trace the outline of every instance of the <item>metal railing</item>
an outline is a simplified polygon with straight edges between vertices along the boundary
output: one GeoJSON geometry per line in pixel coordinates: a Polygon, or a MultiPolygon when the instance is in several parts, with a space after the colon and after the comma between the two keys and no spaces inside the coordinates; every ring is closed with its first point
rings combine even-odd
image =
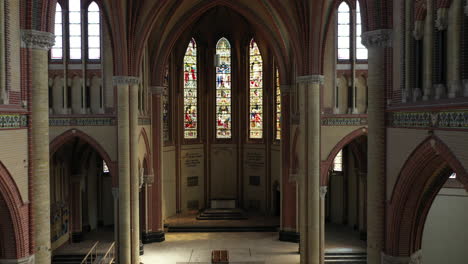
{"type": "Polygon", "coordinates": [[[99,241],[98,240],[88,252],[82,261],[81,264],[92,264],[96,261],[97,257],[97,246],[99,243],[99,241]]]}
{"type": "Polygon", "coordinates": [[[99,262],[99,264],[112,264],[114,262],[115,258],[115,242],[113,242],[108,250],[105,254],[101,259],[99,262]]]}

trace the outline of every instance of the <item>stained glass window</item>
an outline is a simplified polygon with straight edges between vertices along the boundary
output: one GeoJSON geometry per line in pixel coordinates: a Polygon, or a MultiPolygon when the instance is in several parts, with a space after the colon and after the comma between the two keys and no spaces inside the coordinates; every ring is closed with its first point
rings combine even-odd
{"type": "Polygon", "coordinates": [[[281,139],[281,95],[280,84],[279,71],[277,67],[276,69],[275,82],[275,91],[276,89],[275,98],[276,113],[275,118],[275,124],[276,130],[275,128],[276,133],[275,137],[276,141],[281,139]]]}
{"type": "Polygon", "coordinates": [[[336,171],[343,171],[343,159],[342,150],[340,150],[336,156],[333,163],[333,170],[336,171]]]}
{"type": "Polygon", "coordinates": [[[81,59],[81,10],[80,1],[74,0],[69,0],[69,41],[70,59],[81,59]]]}
{"type": "Polygon", "coordinates": [[[362,27],[361,16],[360,7],[360,3],[361,2],[357,1],[356,10],[356,59],[361,60],[367,60],[368,58],[368,53],[367,49],[361,42],[362,27]]]}
{"type": "Polygon", "coordinates": [[[249,63],[250,75],[250,97],[249,101],[250,130],[250,139],[261,139],[263,136],[263,66],[261,54],[258,47],[257,43],[252,39],[250,43],[250,59],[249,63]]]}
{"type": "Polygon", "coordinates": [[[162,101],[163,107],[163,140],[166,142],[170,140],[170,103],[169,82],[169,69],[168,65],[166,65],[164,78],[163,83],[164,88],[163,93],[162,101]]]}
{"type": "Polygon", "coordinates": [[[57,3],[56,6],[55,18],[55,22],[54,26],[55,26],[54,32],[55,36],[55,43],[51,50],[51,58],[54,59],[62,59],[63,57],[63,28],[62,13],[62,9],[59,3],[57,3]]]}
{"type": "Polygon", "coordinates": [[[338,59],[341,60],[350,60],[350,8],[348,4],[343,1],[339,6],[338,10],[337,19],[337,25],[338,59]]]}
{"type": "Polygon", "coordinates": [[[231,110],[231,47],[229,41],[225,38],[221,38],[216,45],[216,138],[225,139],[231,138],[231,127],[232,123],[231,110]]]}
{"type": "Polygon", "coordinates": [[[88,59],[99,60],[101,55],[100,50],[101,43],[100,42],[100,12],[99,7],[96,2],[92,2],[88,8],[88,45],[88,59]]]}
{"type": "Polygon", "coordinates": [[[198,135],[197,132],[198,125],[197,114],[198,110],[197,99],[197,49],[195,40],[191,39],[190,43],[188,45],[184,58],[184,139],[196,139],[198,135]]]}

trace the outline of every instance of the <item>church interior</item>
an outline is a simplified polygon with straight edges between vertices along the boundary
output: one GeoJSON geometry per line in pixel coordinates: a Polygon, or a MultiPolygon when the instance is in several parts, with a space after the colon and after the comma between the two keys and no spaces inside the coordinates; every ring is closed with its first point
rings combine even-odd
{"type": "Polygon", "coordinates": [[[208,263],[305,264],[339,263],[400,264],[466,264],[468,255],[468,0],[183,0],[0,0],[0,264],[159,264],[208,263]]]}

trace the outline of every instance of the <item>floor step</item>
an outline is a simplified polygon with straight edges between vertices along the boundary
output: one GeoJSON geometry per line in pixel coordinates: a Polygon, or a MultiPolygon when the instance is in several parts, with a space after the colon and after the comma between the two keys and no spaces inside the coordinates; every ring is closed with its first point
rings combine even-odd
{"type": "Polygon", "coordinates": [[[325,257],[325,263],[331,263],[350,264],[363,264],[367,263],[367,254],[362,252],[326,252],[325,257]]]}
{"type": "Polygon", "coordinates": [[[167,228],[167,232],[277,232],[279,227],[277,226],[261,226],[243,227],[239,227],[227,226],[225,227],[215,226],[172,226],[169,225],[167,228]]]}

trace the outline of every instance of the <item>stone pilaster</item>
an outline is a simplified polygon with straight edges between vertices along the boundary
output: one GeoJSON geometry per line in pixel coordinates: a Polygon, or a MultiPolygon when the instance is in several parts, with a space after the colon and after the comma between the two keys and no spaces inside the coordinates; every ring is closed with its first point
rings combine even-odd
{"type": "Polygon", "coordinates": [[[118,248],[119,242],[119,188],[113,187],[112,190],[113,201],[114,211],[114,240],[117,246],[115,250],[115,253],[116,259],[115,263],[119,263],[119,246],[118,248]]]}
{"type": "Polygon", "coordinates": [[[130,160],[131,174],[130,173],[131,181],[131,197],[132,219],[131,223],[132,233],[132,243],[131,248],[132,264],[140,264],[140,227],[139,196],[140,178],[138,164],[138,138],[139,134],[138,121],[139,108],[138,110],[139,83],[139,79],[134,78],[130,86],[130,152],[131,156],[130,160]]]}
{"type": "Polygon", "coordinates": [[[117,109],[118,127],[118,143],[119,187],[119,242],[118,246],[119,250],[119,263],[131,263],[132,249],[132,239],[131,235],[132,231],[131,218],[131,167],[130,144],[130,128],[129,86],[138,83],[139,79],[135,77],[125,76],[114,76],[113,81],[115,86],[117,86],[118,105],[117,109]]]}
{"type": "MultiPolygon", "coordinates": [[[[433,65],[434,33],[434,19],[433,12],[429,11],[426,15],[424,31],[423,48],[423,87],[424,91],[423,100],[426,101],[430,99],[434,95],[433,88],[433,65]]],[[[433,10],[434,0],[427,0],[427,10],[433,10]]]]}
{"type": "Polygon", "coordinates": [[[386,82],[385,77],[386,65],[385,54],[386,48],[391,47],[392,41],[392,31],[387,29],[366,32],[362,35],[363,39],[363,43],[369,50],[368,92],[368,171],[369,177],[367,177],[367,204],[368,208],[367,221],[367,245],[368,263],[379,263],[384,245],[385,215],[385,143],[385,86],[386,82]]]}
{"type": "Polygon", "coordinates": [[[462,6],[462,0],[453,0],[450,9],[449,8],[447,35],[447,72],[448,94],[448,98],[454,98],[460,95],[462,91],[461,70],[461,33],[462,13],[460,9],[462,6]]]}
{"type": "Polygon", "coordinates": [[[297,98],[299,106],[299,142],[298,147],[299,169],[298,183],[299,187],[300,242],[301,263],[315,264],[321,263],[320,248],[320,156],[320,87],[323,82],[324,77],[321,75],[311,75],[297,77],[298,87],[298,91],[297,98]]]}
{"type": "Polygon", "coordinates": [[[5,17],[4,0],[0,0],[0,15],[1,13],[0,20],[0,104],[6,104],[8,101],[6,89],[6,83],[5,77],[6,73],[5,46],[5,17]]]}
{"type": "Polygon", "coordinates": [[[320,189],[320,252],[321,262],[319,263],[324,263],[325,259],[325,209],[326,205],[325,203],[327,191],[327,186],[321,186],[320,189]]]}
{"type": "Polygon", "coordinates": [[[49,147],[49,124],[48,81],[48,50],[53,46],[55,37],[52,33],[30,30],[24,30],[20,33],[22,42],[21,47],[31,49],[31,63],[32,67],[31,72],[32,106],[31,108],[32,126],[32,180],[30,183],[32,186],[32,209],[35,252],[35,261],[39,264],[51,262],[50,210],[50,190],[49,147]]]}

